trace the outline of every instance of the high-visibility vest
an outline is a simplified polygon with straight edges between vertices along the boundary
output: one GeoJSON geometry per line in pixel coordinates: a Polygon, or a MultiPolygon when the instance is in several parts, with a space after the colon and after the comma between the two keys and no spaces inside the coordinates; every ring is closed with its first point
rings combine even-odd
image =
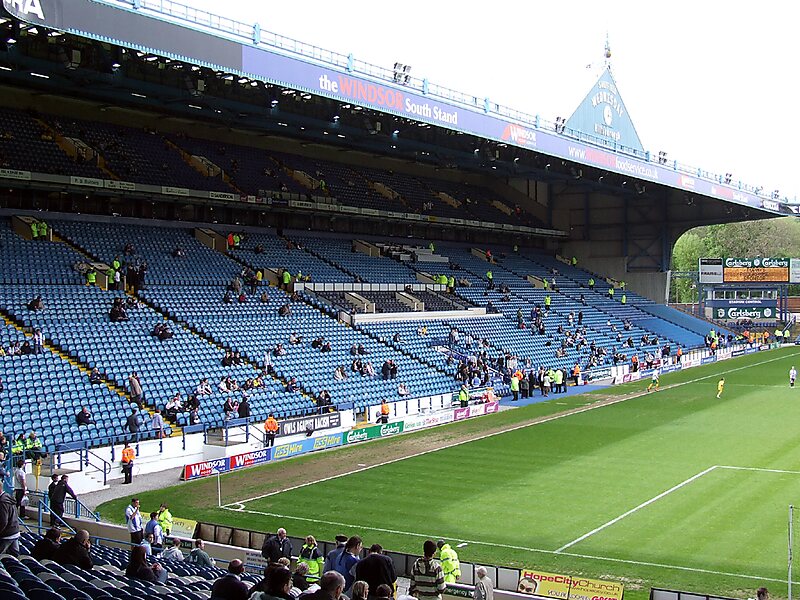
{"type": "Polygon", "coordinates": [[[258,282],[261,282],[263,279],[263,272],[260,270],[258,270],[255,277],[258,282]]]}
{"type": "Polygon", "coordinates": [[[122,454],[121,463],[125,464],[133,462],[135,458],[135,453],[133,449],[129,447],[123,449],[122,454]]]}
{"type": "Polygon", "coordinates": [[[445,582],[454,583],[461,576],[460,563],[456,552],[451,548],[449,544],[444,544],[441,549],[440,552],[441,567],[444,575],[445,582]]]}
{"type": "Polygon", "coordinates": [[[12,453],[15,454],[22,454],[25,448],[25,443],[20,439],[16,439],[12,445],[12,453]]]}
{"type": "Polygon", "coordinates": [[[595,284],[595,280],[592,278],[591,277],[588,281],[589,286],[592,286],[592,288],[595,284]]]}
{"type": "Polygon", "coordinates": [[[545,306],[548,307],[551,305],[551,298],[548,294],[545,298],[545,306]]]}
{"type": "Polygon", "coordinates": [[[157,517],[157,521],[162,528],[162,530],[168,531],[172,531],[173,522],[173,518],[169,509],[165,509],[159,513],[157,517]]]}
{"type": "Polygon", "coordinates": [[[120,269],[121,265],[120,261],[116,259],[113,260],[112,267],[113,267],[115,271],[118,271],[120,269]]]}
{"type": "Polygon", "coordinates": [[[283,274],[282,279],[284,284],[289,284],[291,280],[291,275],[288,270],[285,270],[283,274]]]}
{"type": "Polygon", "coordinates": [[[627,298],[625,294],[623,294],[621,298],[621,302],[622,304],[626,304],[627,298]]]}
{"type": "Polygon", "coordinates": [[[240,241],[241,239],[239,235],[238,234],[234,234],[233,238],[234,246],[237,247],[240,245],[240,241]]]}
{"type": "Polygon", "coordinates": [[[92,270],[91,270],[87,272],[86,277],[87,283],[91,284],[95,284],[96,282],[96,271],[92,270]]]}
{"type": "Polygon", "coordinates": [[[42,221],[43,222],[39,222],[39,235],[43,237],[47,235],[48,231],[48,227],[47,223],[42,221]]]}
{"type": "Polygon", "coordinates": [[[493,274],[491,270],[489,271],[487,271],[486,275],[487,279],[491,281],[493,278],[493,274]]]}
{"type": "Polygon", "coordinates": [[[614,289],[612,286],[608,291],[609,296],[612,296],[613,298],[614,293],[614,289]]]}
{"type": "Polygon", "coordinates": [[[462,388],[459,392],[459,401],[464,402],[468,402],[470,397],[468,391],[462,388]]]}
{"type": "Polygon", "coordinates": [[[264,424],[264,428],[266,432],[271,433],[277,433],[279,427],[277,421],[274,417],[269,417],[264,424]]]}
{"type": "Polygon", "coordinates": [[[388,416],[390,413],[390,407],[388,403],[382,403],[380,408],[381,410],[381,415],[388,416]]]}
{"type": "Polygon", "coordinates": [[[38,222],[34,221],[30,223],[30,227],[32,235],[34,238],[38,237],[39,233],[39,227],[38,222]]]}
{"type": "Polygon", "coordinates": [[[451,276],[451,277],[448,278],[448,282],[447,283],[449,288],[455,288],[456,286],[455,282],[455,278],[451,276]]]}
{"type": "Polygon", "coordinates": [[[429,248],[431,252],[435,252],[435,246],[432,242],[429,244],[429,248]]]}

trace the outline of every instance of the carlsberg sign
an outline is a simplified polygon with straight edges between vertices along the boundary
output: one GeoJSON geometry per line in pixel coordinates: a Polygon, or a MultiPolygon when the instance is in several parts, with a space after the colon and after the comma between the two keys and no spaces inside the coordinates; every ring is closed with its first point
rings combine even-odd
{"type": "Polygon", "coordinates": [[[354,429],[344,434],[344,444],[350,444],[395,435],[404,432],[404,422],[396,422],[394,423],[368,426],[354,429]]]}

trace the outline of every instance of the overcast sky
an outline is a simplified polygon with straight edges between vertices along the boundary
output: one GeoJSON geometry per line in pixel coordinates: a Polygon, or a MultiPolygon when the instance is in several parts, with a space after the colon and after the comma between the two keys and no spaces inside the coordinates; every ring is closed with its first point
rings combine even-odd
{"type": "Polygon", "coordinates": [[[721,174],[732,172],[735,179],[800,200],[794,144],[800,129],[791,107],[797,99],[800,37],[797,32],[800,7],[797,3],[692,1],[650,2],[622,0],[599,2],[568,0],[553,2],[496,0],[492,2],[437,0],[389,3],[360,0],[337,1],[192,0],[192,6],[246,22],[258,22],[264,29],[389,68],[397,61],[411,65],[415,76],[551,120],[570,116],[601,73],[606,32],[612,49],[612,70],[621,95],[646,150],[668,152],[669,158],[721,174]]]}

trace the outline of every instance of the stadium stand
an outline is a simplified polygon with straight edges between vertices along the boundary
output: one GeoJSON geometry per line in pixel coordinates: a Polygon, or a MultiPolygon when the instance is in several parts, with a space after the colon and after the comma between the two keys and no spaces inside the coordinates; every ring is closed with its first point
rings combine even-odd
{"type": "MultiPolygon", "coordinates": [[[[213,582],[226,571],[217,567],[201,567],[185,561],[163,560],[150,558],[149,563],[159,562],[170,573],[165,584],[151,584],[125,575],[125,568],[130,558],[130,551],[97,544],[92,545],[90,552],[94,567],[90,572],[72,565],[61,565],[50,560],[38,561],[29,555],[40,536],[27,532],[22,534],[20,541],[21,555],[17,558],[7,554],[0,557],[0,592],[3,598],[37,600],[96,600],[111,598],[126,600],[159,598],[163,600],[205,600],[210,597],[213,582]]],[[[249,586],[255,585],[261,578],[245,574],[241,579],[249,586]]]]}
{"type": "MultiPolygon", "coordinates": [[[[227,253],[211,250],[193,237],[193,229],[52,219],[51,228],[68,243],[28,241],[15,234],[7,220],[1,224],[3,280],[0,302],[10,324],[43,332],[46,343],[42,356],[14,357],[3,364],[3,376],[35,406],[41,396],[52,406],[75,412],[85,403],[97,422],[90,429],[55,422],[56,411],[26,416],[21,426],[48,432],[45,440],[106,442],[123,433],[130,373],[139,372],[147,407],[163,409],[176,392],[189,398],[202,378],[208,378],[213,394],[203,399],[198,418],[209,428],[225,424],[224,399],[241,394],[221,392],[217,385],[224,377],[261,384],[248,391],[252,420],[262,420],[271,412],[287,417],[316,411],[320,393],[327,389],[335,406],[361,408],[378,403],[381,398],[400,399],[398,383],[407,385],[412,396],[449,393],[456,389],[459,364],[477,351],[484,352],[489,380],[502,391],[508,383],[495,361],[499,355],[517,356],[525,368],[609,366],[639,353],[659,353],[665,345],[688,348],[703,345],[703,336],[666,319],[683,313],[658,308],[665,318],[653,316],[655,304],[629,291],[630,305],[609,298],[601,286],[588,290],[589,273],[540,252],[515,253],[499,246],[491,263],[469,246],[441,242],[436,252],[438,263],[410,259],[417,248],[388,242],[379,246],[385,257],[355,252],[353,239],[291,232],[282,237],[271,231],[244,234],[243,244],[227,253]],[[292,295],[264,282],[252,293],[241,273],[264,267],[310,276],[312,281],[347,284],[355,282],[411,284],[423,273],[452,275],[458,282],[455,295],[424,291],[414,293],[432,315],[422,321],[361,323],[351,328],[338,322],[335,307],[358,313],[339,291],[292,295]],[[135,292],[107,291],[85,284],[75,265],[91,260],[146,267],[146,276],[135,292]],[[432,318],[436,311],[457,309],[475,305],[499,314],[481,319],[458,317],[432,318]],[[30,389],[8,364],[31,363],[21,374],[43,373],[42,390],[30,389]],[[107,315],[115,298],[130,301],[129,320],[111,323],[107,315]],[[234,278],[241,278],[247,302],[223,302],[234,278]],[[525,277],[555,278],[558,290],[534,288],[525,277]],[[163,341],[150,334],[157,323],[169,324],[173,337],[163,341]],[[353,372],[355,359],[370,363],[375,377],[353,372]],[[222,366],[226,351],[241,353],[242,365],[222,366]],[[390,360],[397,366],[396,379],[383,378],[381,369],[390,360]],[[46,310],[29,311],[26,303],[42,294],[46,310]],[[331,352],[321,352],[310,343],[320,336],[331,343],[331,352]],[[88,370],[98,368],[104,385],[88,385],[88,370]],[[351,347],[364,346],[366,356],[351,356],[351,347]],[[487,289],[486,270],[493,271],[494,289],[487,289]],[[339,366],[349,375],[341,381],[334,374],[339,366]],[[303,344],[289,344],[292,333],[302,337],[303,344]],[[279,308],[288,304],[292,315],[280,316],[279,308]],[[260,302],[261,291],[268,291],[269,303],[260,302]],[[282,344],[288,353],[275,355],[277,344],[282,344]],[[451,330],[458,332],[458,342],[449,340],[451,330]],[[545,297],[551,296],[550,310],[545,310],[545,297]],[[184,257],[173,256],[176,248],[182,249],[184,257]]],[[[377,305],[377,312],[409,312],[411,307],[396,300],[395,292],[366,292],[361,295],[377,305]]],[[[190,412],[182,410],[166,430],[190,424],[190,412]]],[[[142,437],[152,437],[149,410],[143,411],[142,437]]],[[[25,335],[9,324],[5,333],[8,345],[25,335]]]]}

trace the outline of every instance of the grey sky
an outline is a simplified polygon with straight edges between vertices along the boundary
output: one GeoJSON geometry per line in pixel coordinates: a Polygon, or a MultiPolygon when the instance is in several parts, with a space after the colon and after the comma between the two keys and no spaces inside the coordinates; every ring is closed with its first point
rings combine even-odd
{"type": "Polygon", "coordinates": [[[800,38],[796,32],[800,6],[794,3],[689,1],[659,2],[638,1],[595,2],[574,0],[554,2],[496,0],[490,3],[448,0],[398,3],[309,1],[269,2],[262,0],[192,0],[191,6],[247,22],[259,22],[261,28],[390,68],[396,61],[411,65],[415,76],[552,120],[570,115],[599,76],[606,31],[611,41],[613,72],[623,99],[646,149],[668,152],[669,158],[719,173],[733,172],[735,178],[793,198],[800,195],[793,149],[800,127],[791,110],[798,90],[797,72],[800,38]]]}

